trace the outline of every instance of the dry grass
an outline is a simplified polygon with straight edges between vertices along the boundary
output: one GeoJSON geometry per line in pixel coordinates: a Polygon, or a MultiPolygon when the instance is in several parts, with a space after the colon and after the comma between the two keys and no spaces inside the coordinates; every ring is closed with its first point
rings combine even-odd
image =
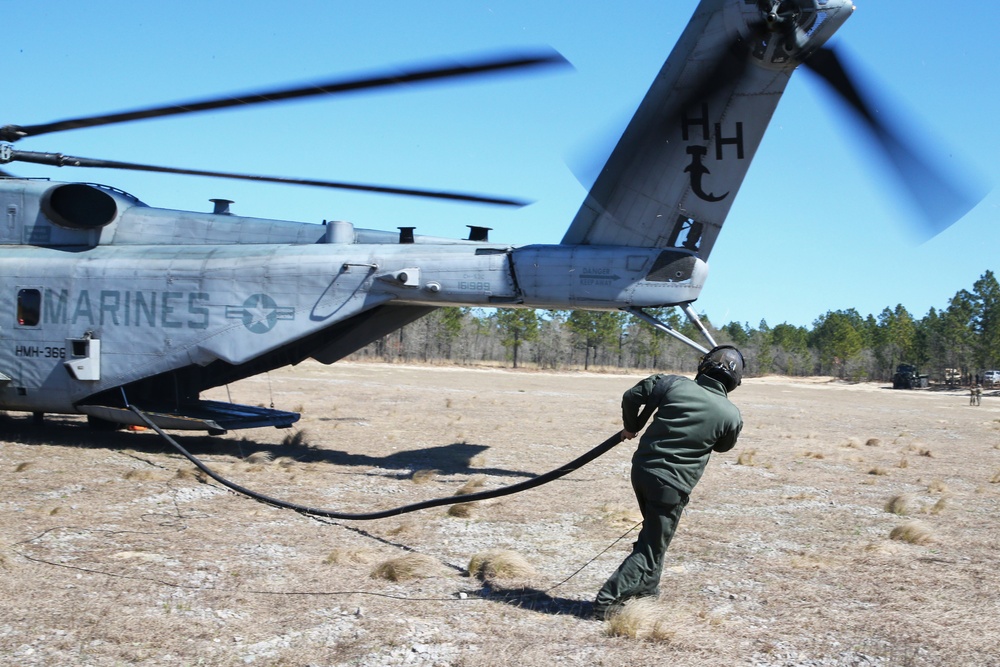
{"type": "Polygon", "coordinates": [[[880,466],[876,466],[868,470],[868,475],[881,476],[889,475],[889,471],[885,468],[880,466]]]}
{"type": "Polygon", "coordinates": [[[474,516],[475,510],[478,506],[478,502],[467,502],[465,503],[458,503],[450,505],[447,512],[448,516],[459,518],[470,518],[474,516]]]}
{"type": "Polygon", "coordinates": [[[910,494],[904,493],[893,497],[885,504],[885,511],[897,515],[904,515],[909,514],[914,497],[910,494]]]}
{"type": "Polygon", "coordinates": [[[946,497],[942,497],[928,510],[928,514],[937,515],[941,513],[950,507],[951,503],[950,498],[946,497]]]}
{"type": "Polygon", "coordinates": [[[159,478],[160,476],[156,471],[144,468],[142,469],[133,469],[126,472],[123,476],[124,479],[131,481],[151,481],[159,478]]]}
{"type": "Polygon", "coordinates": [[[267,451],[258,451],[250,454],[243,460],[252,465],[259,465],[268,463],[273,460],[273,454],[267,451]]]}
{"type": "Polygon", "coordinates": [[[994,484],[1000,484],[1000,471],[999,471],[991,477],[989,481],[994,484]]]}
{"type": "Polygon", "coordinates": [[[878,438],[870,438],[865,442],[865,446],[870,447],[877,447],[881,445],[881,440],[878,438]]]}
{"type": "Polygon", "coordinates": [[[829,558],[821,555],[803,552],[792,556],[789,561],[791,566],[798,569],[825,569],[831,565],[829,558]]]}
{"type": "Polygon", "coordinates": [[[922,443],[917,442],[909,444],[904,448],[904,453],[912,453],[924,457],[933,458],[933,452],[926,446],[922,443]]]}
{"type": "Polygon", "coordinates": [[[183,467],[176,470],[174,477],[174,479],[185,481],[189,480],[203,483],[207,483],[210,479],[204,472],[197,468],[193,467],[183,467]]]}
{"type": "Polygon", "coordinates": [[[15,468],[14,471],[18,473],[27,471],[34,467],[35,463],[31,461],[27,461],[18,464],[15,468]]]}
{"type": "Polygon", "coordinates": [[[601,522],[612,527],[619,528],[632,526],[642,521],[642,516],[638,508],[634,505],[612,504],[607,504],[600,507],[600,514],[601,522]]]}
{"type": "Polygon", "coordinates": [[[928,486],[928,491],[935,493],[946,493],[949,491],[949,487],[943,482],[939,480],[933,480],[928,486]]]}
{"type": "Polygon", "coordinates": [[[752,466],[756,465],[755,457],[757,453],[755,449],[747,449],[740,452],[737,458],[737,465],[752,466]]]}
{"type": "Polygon", "coordinates": [[[931,529],[925,524],[919,521],[910,521],[894,528],[890,533],[890,539],[892,539],[917,545],[925,545],[935,541],[931,529]]]}
{"type": "Polygon", "coordinates": [[[506,581],[521,581],[531,579],[537,575],[535,568],[529,563],[527,559],[515,551],[507,550],[489,550],[475,554],[470,560],[468,566],[468,574],[472,577],[477,577],[487,582],[506,581]]]}
{"type": "Polygon", "coordinates": [[[605,631],[608,636],[653,641],[669,641],[674,637],[676,624],[671,622],[666,608],[651,598],[632,599],[625,603],[621,609],[611,615],[607,621],[605,631]]]}
{"type": "Polygon", "coordinates": [[[486,479],[484,475],[477,475],[472,477],[468,480],[453,494],[457,496],[471,494],[481,489],[485,484],[486,479]]]}
{"type": "Polygon", "coordinates": [[[301,429],[287,435],[282,439],[281,444],[282,447],[292,447],[296,448],[301,447],[308,447],[309,444],[307,439],[309,435],[307,429],[301,429]]]}
{"type": "Polygon", "coordinates": [[[440,470],[434,469],[419,469],[421,470],[416,470],[412,473],[411,480],[416,484],[425,484],[434,481],[440,473],[440,470]]]}
{"type": "Polygon", "coordinates": [[[415,579],[432,577],[440,575],[443,570],[441,563],[432,557],[415,552],[411,552],[399,557],[390,559],[381,563],[372,570],[370,577],[377,579],[383,579],[394,582],[401,582],[415,579]]]}
{"type": "Polygon", "coordinates": [[[370,549],[362,548],[354,548],[340,547],[332,550],[323,560],[323,564],[334,565],[368,565],[374,562],[378,557],[376,552],[370,549]]]}

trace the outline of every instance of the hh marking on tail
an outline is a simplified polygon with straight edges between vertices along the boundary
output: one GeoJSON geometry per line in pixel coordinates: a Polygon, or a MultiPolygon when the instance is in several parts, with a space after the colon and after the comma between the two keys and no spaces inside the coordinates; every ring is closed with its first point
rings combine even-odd
{"type": "MultiPolygon", "coordinates": [[[[701,145],[688,145],[686,151],[691,157],[691,163],[683,170],[690,175],[691,188],[695,195],[705,201],[718,202],[729,196],[729,192],[719,195],[705,191],[702,182],[704,176],[710,175],[711,171],[703,162],[708,153],[708,149],[701,145]]],[[[735,135],[723,137],[721,123],[714,123],[716,145],[715,158],[718,162],[724,159],[724,147],[729,145],[736,147],[736,158],[740,160],[744,159],[743,122],[735,122],[735,135]]],[[[709,113],[708,104],[701,104],[700,117],[691,118],[686,112],[682,119],[682,137],[684,141],[692,141],[692,135],[690,131],[692,127],[701,129],[701,140],[706,142],[711,139],[709,113]]]]}

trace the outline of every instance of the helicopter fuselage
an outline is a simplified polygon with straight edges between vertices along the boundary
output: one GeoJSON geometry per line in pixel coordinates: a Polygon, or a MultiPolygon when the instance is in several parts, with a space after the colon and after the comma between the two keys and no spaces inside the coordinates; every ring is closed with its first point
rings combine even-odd
{"type": "MultiPolygon", "coordinates": [[[[0,408],[41,412],[77,412],[79,404],[108,391],[189,367],[209,368],[214,364],[260,372],[252,362],[303,340],[293,362],[310,355],[329,364],[371,341],[357,329],[350,343],[342,341],[345,324],[375,309],[437,308],[443,306],[612,309],[676,305],[698,298],[708,267],[689,250],[576,245],[510,245],[419,236],[406,229],[398,233],[358,229],[343,221],[324,225],[154,209],[121,192],[99,186],[9,179],[0,182],[9,217],[0,253],[0,372],[7,378],[0,387],[0,408]],[[95,199],[110,212],[103,220],[61,219],[52,202],[60,198],[95,199]],[[323,336],[337,326],[337,336],[323,336]]],[[[200,373],[195,384],[158,397],[159,403],[182,399],[240,374],[200,373]]]]}

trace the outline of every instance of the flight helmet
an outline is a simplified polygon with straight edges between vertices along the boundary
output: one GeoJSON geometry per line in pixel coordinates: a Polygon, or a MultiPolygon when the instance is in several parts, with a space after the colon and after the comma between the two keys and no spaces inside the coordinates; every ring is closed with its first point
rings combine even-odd
{"type": "Polygon", "coordinates": [[[741,383],[745,365],[744,358],[738,349],[730,345],[722,345],[714,348],[703,357],[698,367],[698,376],[703,374],[720,382],[725,386],[728,392],[735,390],[741,383]]]}

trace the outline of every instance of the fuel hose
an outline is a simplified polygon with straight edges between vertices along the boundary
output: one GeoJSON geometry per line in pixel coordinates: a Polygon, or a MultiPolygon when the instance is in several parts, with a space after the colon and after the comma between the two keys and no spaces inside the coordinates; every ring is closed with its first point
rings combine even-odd
{"type": "Polygon", "coordinates": [[[491,499],[513,494],[537,487],[567,475],[607,452],[622,441],[622,433],[618,432],[583,455],[556,469],[525,481],[491,490],[428,500],[404,506],[368,513],[353,513],[310,507],[277,499],[251,490],[226,479],[209,468],[158,426],[143,412],[133,405],[128,407],[149,427],[204,473],[220,484],[236,492],[268,505],[309,515],[340,520],[368,521],[386,518],[434,507],[491,499]]]}

